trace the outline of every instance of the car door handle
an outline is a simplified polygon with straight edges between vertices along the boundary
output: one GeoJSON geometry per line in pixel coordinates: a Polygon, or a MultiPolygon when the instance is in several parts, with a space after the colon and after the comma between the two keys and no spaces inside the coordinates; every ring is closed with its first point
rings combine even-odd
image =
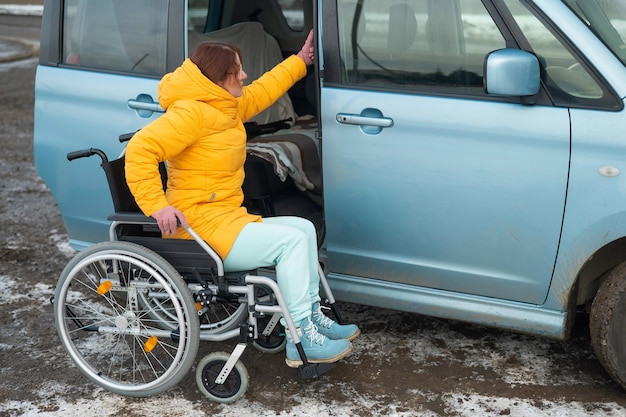
{"type": "Polygon", "coordinates": [[[164,113],[165,111],[158,103],[154,102],[149,102],[141,101],[130,99],[127,103],[130,108],[137,110],[143,110],[153,112],[157,112],[164,113]]]}
{"type": "Polygon", "coordinates": [[[386,117],[372,117],[364,116],[356,114],[350,114],[340,113],[335,116],[338,123],[344,124],[359,125],[363,125],[381,127],[393,127],[393,119],[386,117]]]}

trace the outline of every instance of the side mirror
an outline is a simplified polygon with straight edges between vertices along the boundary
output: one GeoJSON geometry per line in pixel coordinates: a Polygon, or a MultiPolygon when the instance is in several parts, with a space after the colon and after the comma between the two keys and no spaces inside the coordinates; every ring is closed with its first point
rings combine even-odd
{"type": "Polygon", "coordinates": [[[490,53],[485,57],[484,70],[484,84],[486,93],[491,95],[524,97],[533,96],[539,93],[540,87],[540,67],[538,58],[531,53],[522,50],[506,48],[494,51],[490,53]]]}

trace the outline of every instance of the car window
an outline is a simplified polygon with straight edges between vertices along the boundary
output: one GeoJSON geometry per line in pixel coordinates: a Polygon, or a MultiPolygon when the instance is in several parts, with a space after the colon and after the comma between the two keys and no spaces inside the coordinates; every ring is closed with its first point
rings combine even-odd
{"type": "Polygon", "coordinates": [[[189,0],[188,5],[188,30],[201,33],[205,31],[207,23],[207,19],[209,8],[210,0],[189,0]]]}
{"type": "MultiPolygon", "coordinates": [[[[233,21],[230,19],[223,21],[224,16],[214,14],[222,14],[223,8],[222,0],[215,1],[209,0],[188,0],[188,30],[202,33],[220,29],[243,20],[239,18],[233,21]]],[[[290,29],[294,31],[302,31],[304,28],[304,17],[303,0],[277,0],[278,9],[282,15],[290,29]]],[[[253,21],[258,19],[255,16],[246,16],[245,21],[253,21]]],[[[244,9],[239,5],[234,3],[234,9],[239,10],[244,9]]],[[[247,6],[259,7],[252,2],[248,2],[247,6]]],[[[265,6],[266,7],[270,5],[269,1],[265,6]]],[[[232,8],[233,3],[229,4],[232,8]]]]}
{"type": "Polygon", "coordinates": [[[543,79],[545,85],[554,102],[563,105],[570,105],[578,103],[593,102],[604,98],[605,94],[601,85],[581,61],[526,7],[518,0],[503,0],[520,29],[532,52],[538,57],[545,72],[543,79]]]}
{"type": "Polygon", "coordinates": [[[280,6],[283,14],[290,28],[295,31],[302,31],[304,28],[304,21],[303,0],[277,0],[280,6]]]}
{"type": "Polygon", "coordinates": [[[338,5],[340,52],[343,68],[342,83],[393,88],[411,89],[461,93],[477,95],[485,95],[483,87],[483,68],[485,55],[494,50],[504,48],[507,43],[480,0],[465,0],[461,2],[448,0],[408,0],[392,3],[372,1],[364,1],[359,4],[352,0],[339,0],[338,5]]]}
{"type": "Polygon", "coordinates": [[[168,0],[65,0],[63,13],[64,17],[62,59],[64,64],[93,69],[161,76],[166,70],[167,10],[168,0]]]}
{"type": "Polygon", "coordinates": [[[574,12],[613,53],[626,65],[626,0],[561,0],[571,8],[574,12]]]}

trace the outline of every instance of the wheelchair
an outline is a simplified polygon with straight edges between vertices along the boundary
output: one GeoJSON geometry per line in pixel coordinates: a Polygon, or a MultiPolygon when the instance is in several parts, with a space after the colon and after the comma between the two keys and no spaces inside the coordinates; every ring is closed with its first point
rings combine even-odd
{"type": "MultiPolygon", "coordinates": [[[[333,368],[335,364],[312,363],[308,361],[277,283],[272,278],[258,275],[258,271],[225,272],[220,256],[191,229],[187,229],[193,240],[168,239],[162,237],[154,219],[144,216],[138,208],[126,183],[124,173],[124,155],[110,161],[102,150],[91,148],[68,153],[69,160],[99,155],[113,199],[114,213],[110,215],[110,240],[92,245],[76,254],[61,273],[52,301],[56,328],[63,346],[80,371],[93,382],[107,390],[121,395],[137,397],[156,395],[173,387],[189,372],[195,361],[200,341],[222,341],[239,339],[232,353],[213,352],[201,359],[196,368],[196,382],[199,389],[210,400],[222,403],[234,402],[245,394],[249,381],[248,371],[239,358],[250,344],[266,353],[283,351],[286,341],[285,330],[279,323],[280,316],[284,317],[302,361],[299,372],[303,379],[313,379],[333,368]]],[[[331,291],[320,266],[321,291],[337,319],[341,320],[331,291]]],[[[166,170],[161,166],[164,189],[166,182],[166,170]]],[[[129,140],[132,134],[119,136],[121,142],[129,140]]]]}

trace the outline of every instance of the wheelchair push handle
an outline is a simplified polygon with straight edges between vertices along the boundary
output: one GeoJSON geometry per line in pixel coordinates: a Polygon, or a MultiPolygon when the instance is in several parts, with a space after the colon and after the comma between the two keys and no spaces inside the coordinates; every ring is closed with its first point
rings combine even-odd
{"type": "Polygon", "coordinates": [[[138,132],[136,131],[134,132],[126,133],[119,136],[119,142],[122,143],[130,141],[130,139],[138,132]]]}
{"type": "Polygon", "coordinates": [[[90,157],[94,155],[99,155],[103,162],[108,162],[108,159],[106,155],[102,150],[95,148],[88,148],[90,149],[76,150],[78,151],[68,152],[67,157],[68,161],[72,161],[79,158],[90,157]]]}
{"type": "MultiPolygon", "coordinates": [[[[67,157],[68,161],[72,161],[81,158],[90,157],[94,155],[98,155],[102,160],[103,164],[109,162],[109,161],[105,153],[101,150],[97,148],[88,148],[90,149],[76,150],[78,151],[68,152],[67,157]]],[[[129,132],[131,133],[126,133],[119,136],[119,142],[122,143],[127,142],[133,137],[136,132],[129,132]]]]}

